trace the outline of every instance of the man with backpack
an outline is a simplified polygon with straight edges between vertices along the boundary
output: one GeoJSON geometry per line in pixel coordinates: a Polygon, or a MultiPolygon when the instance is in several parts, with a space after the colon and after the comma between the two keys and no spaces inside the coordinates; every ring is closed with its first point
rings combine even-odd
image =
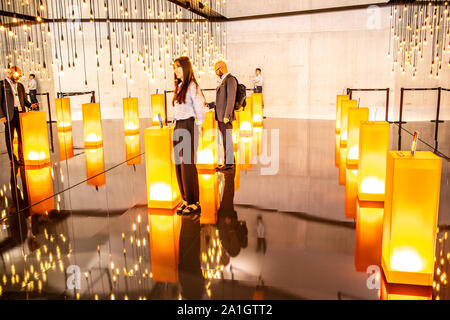
{"type": "Polygon", "coordinates": [[[220,83],[216,90],[216,99],[215,103],[210,103],[209,107],[215,109],[215,117],[218,122],[219,130],[222,136],[224,151],[225,164],[217,167],[216,170],[220,172],[232,172],[234,168],[234,150],[232,138],[232,123],[235,119],[235,110],[236,110],[245,105],[245,86],[239,84],[236,78],[229,73],[226,63],[223,61],[218,61],[215,65],[215,73],[220,79],[220,83]]]}

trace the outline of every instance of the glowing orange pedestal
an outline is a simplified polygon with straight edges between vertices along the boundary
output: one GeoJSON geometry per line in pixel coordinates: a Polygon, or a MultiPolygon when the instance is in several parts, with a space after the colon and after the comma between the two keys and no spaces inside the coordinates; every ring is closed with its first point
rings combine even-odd
{"type": "Polygon", "coordinates": [[[384,121],[378,121],[376,122],[368,121],[361,124],[360,130],[359,153],[359,166],[358,189],[358,196],[361,201],[384,201],[385,195],[386,165],[387,154],[389,149],[390,131],[389,123],[384,121]]]}
{"type": "Polygon", "coordinates": [[[346,165],[346,175],[345,184],[346,188],[345,195],[345,212],[346,218],[356,218],[356,212],[357,188],[359,153],[359,139],[361,122],[367,121],[369,116],[369,108],[353,108],[349,110],[348,117],[348,130],[346,165]]]}
{"type": "Polygon", "coordinates": [[[139,127],[140,129],[139,120],[138,98],[123,98],[123,103],[124,125],[124,129],[125,135],[134,135],[139,134],[139,127]]]}
{"type": "Polygon", "coordinates": [[[382,265],[387,282],[416,285],[431,286],[433,281],[437,220],[439,205],[442,159],[428,151],[417,151],[413,157],[409,151],[400,152],[388,152],[386,189],[385,212],[383,227],[382,265]]]}
{"type": "Polygon", "coordinates": [[[357,182],[358,198],[357,203],[355,257],[355,266],[358,271],[365,271],[369,265],[381,266],[381,250],[382,228],[384,212],[384,194],[386,170],[387,153],[389,149],[389,124],[386,122],[376,122],[366,121],[361,123],[359,131],[358,176],[357,182]]]}
{"type": "Polygon", "coordinates": [[[263,125],[263,113],[262,109],[263,99],[263,94],[261,93],[253,93],[252,96],[252,109],[253,117],[252,115],[253,122],[253,126],[256,127],[262,127],[263,125]]]}
{"type": "Polygon", "coordinates": [[[253,162],[253,149],[252,147],[253,141],[252,137],[240,137],[239,140],[239,147],[237,160],[236,160],[238,165],[240,165],[241,170],[247,170],[252,168],[253,162]]]}
{"type": "Polygon", "coordinates": [[[152,94],[151,97],[151,105],[152,121],[152,125],[155,126],[159,126],[159,121],[158,114],[161,116],[162,124],[165,125],[167,117],[165,106],[165,99],[163,94],[152,94]]]}
{"type": "Polygon", "coordinates": [[[103,142],[102,127],[101,118],[100,103],[89,103],[82,105],[83,122],[84,132],[84,144],[85,148],[98,148],[103,146],[103,142]]]}
{"type": "Polygon", "coordinates": [[[160,214],[149,214],[149,226],[150,248],[152,268],[152,280],[156,282],[161,282],[178,283],[178,277],[179,245],[180,234],[182,222],[182,218],[172,212],[172,215],[160,214]]]}
{"type": "MultiPolygon", "coordinates": [[[[240,186],[240,176],[241,170],[240,165],[236,165],[235,167],[235,171],[234,184],[235,191],[239,190],[240,186]]],[[[235,159],[239,158],[238,157],[237,154],[239,153],[237,152],[235,152],[235,159]]]]}
{"type": "Polygon", "coordinates": [[[335,131],[336,135],[335,152],[335,166],[339,168],[340,158],[340,139],[341,119],[341,111],[342,101],[346,100],[350,100],[348,95],[339,95],[337,96],[336,107],[336,127],[335,131]]]}
{"type": "Polygon", "coordinates": [[[261,143],[263,131],[263,128],[261,127],[254,127],[253,132],[253,149],[254,147],[253,153],[258,156],[261,154],[262,148],[261,143]]]}
{"type": "Polygon", "coordinates": [[[197,151],[197,161],[196,165],[199,170],[205,171],[209,171],[210,173],[214,173],[217,166],[218,160],[218,154],[217,131],[217,123],[215,120],[215,112],[212,110],[206,112],[206,116],[205,120],[202,125],[202,134],[199,140],[197,151]]]}
{"type": "Polygon", "coordinates": [[[172,139],[174,128],[166,126],[162,128],[157,127],[153,127],[145,129],[145,148],[147,189],[148,207],[153,208],[171,209],[178,205],[181,199],[180,193],[175,171],[175,164],[172,158],[172,152],[173,148],[172,139]]]}
{"type": "Polygon", "coordinates": [[[349,110],[353,108],[357,108],[357,100],[346,100],[342,102],[341,111],[341,117],[340,140],[340,148],[339,171],[339,185],[345,185],[346,175],[346,163],[347,151],[348,129],[348,122],[349,110]]]}
{"type": "Polygon", "coordinates": [[[70,98],[59,98],[55,99],[55,105],[57,120],[57,131],[60,132],[72,131],[71,111],[70,104],[70,98]]]}
{"type": "Polygon", "coordinates": [[[253,119],[252,104],[252,100],[251,96],[246,98],[246,103],[247,103],[246,107],[238,112],[239,116],[239,126],[240,136],[251,137],[253,134],[253,119]]]}
{"type": "Polygon", "coordinates": [[[40,112],[32,112],[20,113],[20,120],[22,140],[24,161],[26,167],[31,168],[38,168],[50,164],[50,157],[49,144],[47,130],[46,113],[42,111],[40,112]]]}

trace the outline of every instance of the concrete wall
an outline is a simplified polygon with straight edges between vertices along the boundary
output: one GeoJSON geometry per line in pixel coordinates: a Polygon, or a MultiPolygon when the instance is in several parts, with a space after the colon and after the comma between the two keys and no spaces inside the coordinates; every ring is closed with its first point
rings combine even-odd
{"type": "MultiPolygon", "coordinates": [[[[389,120],[398,118],[400,87],[433,87],[450,85],[450,71],[445,66],[439,79],[429,79],[428,59],[425,55],[424,67],[420,68],[415,80],[408,74],[392,73],[392,58],[387,56],[389,49],[389,8],[378,8],[347,11],[343,12],[232,22],[228,24],[228,55],[231,69],[243,83],[250,86],[256,66],[262,68],[265,81],[264,96],[267,116],[321,119],[333,119],[335,115],[335,96],[348,88],[391,88],[389,120]]],[[[409,94],[405,102],[405,117],[409,120],[432,119],[435,115],[436,93],[409,94]]],[[[361,98],[361,106],[366,106],[377,110],[377,119],[385,119],[385,99],[384,93],[356,93],[355,98],[361,98]]],[[[270,8],[271,12],[276,11],[301,10],[313,7],[311,2],[309,6],[294,5],[292,1],[280,1],[278,9],[273,8],[275,2],[269,0],[257,6],[251,1],[245,5],[254,6],[254,13],[265,13],[262,8],[270,8]]],[[[238,4],[231,1],[229,9],[236,15],[249,14],[250,10],[237,10],[238,4]]],[[[443,98],[442,118],[449,119],[448,99],[443,98]]],[[[341,1],[346,5],[356,1],[341,1]]]]}

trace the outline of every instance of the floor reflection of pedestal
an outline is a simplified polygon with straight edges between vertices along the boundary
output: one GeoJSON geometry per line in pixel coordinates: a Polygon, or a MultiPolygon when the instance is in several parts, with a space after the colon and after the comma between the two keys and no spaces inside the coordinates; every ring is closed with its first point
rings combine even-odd
{"type": "Polygon", "coordinates": [[[355,267],[358,272],[365,272],[370,265],[381,266],[381,259],[383,224],[384,202],[358,201],[357,202],[356,232],[355,253],[355,267]]]}
{"type": "Polygon", "coordinates": [[[380,298],[380,300],[432,300],[432,287],[426,286],[412,285],[398,284],[388,283],[383,272],[381,272],[380,298]]]}
{"type": "Polygon", "coordinates": [[[178,283],[178,267],[179,241],[182,222],[181,217],[174,213],[174,210],[153,209],[149,209],[149,226],[150,248],[152,268],[152,280],[158,282],[163,282],[178,283]]]}

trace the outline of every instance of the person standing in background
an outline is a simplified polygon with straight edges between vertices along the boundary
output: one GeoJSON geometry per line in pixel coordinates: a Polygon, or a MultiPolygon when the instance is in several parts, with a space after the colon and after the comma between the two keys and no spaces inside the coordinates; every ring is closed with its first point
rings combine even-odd
{"type": "Polygon", "coordinates": [[[215,118],[218,123],[219,130],[222,137],[224,152],[224,165],[217,166],[216,171],[224,173],[228,173],[233,172],[235,163],[234,158],[234,148],[232,138],[232,132],[233,128],[232,123],[236,118],[235,112],[235,108],[238,83],[236,78],[228,72],[227,64],[223,61],[217,61],[214,68],[217,76],[220,80],[220,83],[216,90],[216,101],[208,104],[209,108],[214,108],[215,112],[215,118]]]}
{"type": "Polygon", "coordinates": [[[257,249],[256,251],[258,252],[262,249],[264,255],[266,252],[266,245],[265,232],[265,228],[262,220],[262,216],[258,215],[257,220],[257,225],[256,229],[257,233],[257,249]]]}
{"type": "Polygon", "coordinates": [[[263,91],[263,77],[261,74],[261,69],[259,68],[257,68],[255,72],[256,75],[253,81],[254,87],[254,93],[262,93],[263,91]]]}
{"type": "Polygon", "coordinates": [[[30,74],[29,77],[28,87],[30,99],[31,103],[35,105],[36,106],[32,109],[35,110],[39,110],[39,103],[36,96],[37,94],[37,82],[34,74],[30,74]]]}
{"type": "Polygon", "coordinates": [[[27,99],[25,89],[23,85],[19,81],[21,77],[21,69],[16,66],[10,66],[8,77],[0,82],[0,119],[5,125],[5,138],[8,154],[10,161],[16,165],[23,165],[23,153],[20,120],[19,114],[27,111],[26,108],[32,108],[33,106],[27,99]],[[18,158],[17,160],[13,152],[13,145],[14,131],[16,131],[18,136],[18,158]]]}

